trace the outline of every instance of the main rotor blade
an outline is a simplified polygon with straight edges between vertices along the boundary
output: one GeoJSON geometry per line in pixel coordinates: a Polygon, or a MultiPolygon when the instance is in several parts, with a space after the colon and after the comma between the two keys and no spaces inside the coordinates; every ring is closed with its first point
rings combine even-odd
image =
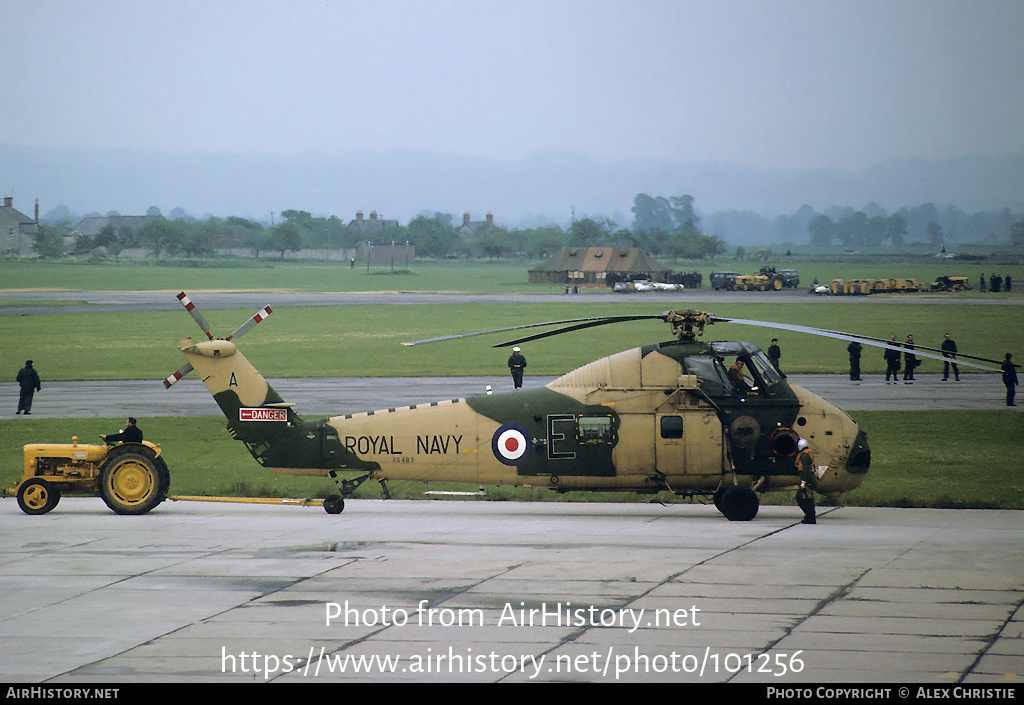
{"type": "MultiPolygon", "coordinates": [[[[806,326],[741,319],[725,318],[715,318],[713,322],[725,322],[799,332],[854,342],[861,342],[875,347],[898,350],[903,353],[909,350],[902,345],[893,344],[889,341],[881,341],[877,339],[838,332],[806,326]]],[[[915,347],[912,353],[917,356],[949,362],[949,358],[925,352],[921,352],[915,347]]],[[[956,364],[991,371],[999,371],[993,368],[958,360],[956,364]]]]}
{"type": "Polygon", "coordinates": [[[213,340],[213,336],[210,331],[210,326],[202,315],[195,307],[185,292],[181,292],[176,296],[210,340],[213,340]]]}
{"type": "Polygon", "coordinates": [[[266,306],[247,321],[226,338],[226,340],[231,340],[235,338],[239,338],[268,317],[272,312],[271,306],[266,306]]]}
{"type": "Polygon", "coordinates": [[[494,349],[527,342],[578,330],[626,321],[659,319],[665,321],[665,314],[657,315],[611,316],[592,320],[574,325],[540,333],[493,345],[494,349]]]}
{"type": "MultiPolygon", "coordinates": [[[[647,316],[609,316],[569,319],[513,326],[496,329],[451,335],[415,341],[403,342],[402,345],[409,346],[443,341],[508,331],[555,325],[593,321],[616,322],[615,319],[628,320],[634,320],[640,318],[664,318],[664,315],[649,315],[647,316]]],[[[499,344],[493,347],[500,347],[499,344]]]]}

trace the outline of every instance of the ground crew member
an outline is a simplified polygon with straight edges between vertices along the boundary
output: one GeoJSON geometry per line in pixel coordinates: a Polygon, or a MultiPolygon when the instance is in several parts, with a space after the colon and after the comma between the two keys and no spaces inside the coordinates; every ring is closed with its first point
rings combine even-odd
{"type": "Polygon", "coordinates": [[[508,360],[508,364],[513,380],[515,389],[522,388],[524,368],[527,364],[526,358],[521,353],[520,347],[513,347],[513,352],[508,360]]]}
{"type": "Polygon", "coordinates": [[[795,458],[795,463],[799,479],[799,487],[796,494],[796,502],[805,515],[801,523],[806,524],[816,524],[814,492],[817,478],[813,456],[805,439],[801,438],[798,442],[798,452],[795,458]]]}
{"type": "Polygon", "coordinates": [[[1012,363],[1012,354],[1006,353],[1004,361],[1001,366],[1002,370],[1002,378],[1006,391],[1006,406],[1015,406],[1015,388],[1018,383],[1018,379],[1016,371],[1016,365],[1012,363]]]}
{"type": "Polygon", "coordinates": [[[947,381],[949,377],[949,373],[951,365],[955,376],[955,380],[959,382],[959,376],[958,365],[954,362],[957,351],[957,345],[947,332],[941,345],[943,357],[947,359],[944,362],[944,372],[943,381],[947,381]]]}
{"type": "Polygon", "coordinates": [[[24,367],[18,373],[16,379],[20,386],[20,392],[18,409],[15,415],[22,414],[29,415],[33,398],[35,392],[41,390],[40,379],[38,373],[33,366],[33,360],[27,360],[24,367]]]}
{"type": "Polygon", "coordinates": [[[127,417],[126,426],[124,430],[116,434],[100,435],[101,439],[107,443],[112,445],[119,442],[126,443],[131,442],[138,443],[143,440],[143,432],[138,428],[136,419],[133,417],[127,417]]]}
{"type": "Polygon", "coordinates": [[[862,350],[862,345],[856,341],[852,341],[848,346],[848,350],[850,366],[850,381],[861,381],[860,361],[862,350]]]}
{"type": "Polygon", "coordinates": [[[781,350],[777,339],[773,338],[767,352],[767,354],[775,369],[781,373],[780,363],[781,355],[781,350]]]}
{"type": "Polygon", "coordinates": [[[915,380],[914,371],[918,364],[916,354],[912,352],[915,348],[912,334],[908,334],[907,339],[903,346],[907,349],[904,355],[904,376],[903,378],[905,383],[911,383],[915,380]]]}
{"type": "Polygon", "coordinates": [[[884,351],[884,359],[887,365],[886,374],[886,381],[888,385],[891,376],[894,384],[899,382],[898,375],[900,368],[901,353],[899,349],[899,343],[896,342],[895,334],[891,334],[888,348],[887,346],[884,351]]]}

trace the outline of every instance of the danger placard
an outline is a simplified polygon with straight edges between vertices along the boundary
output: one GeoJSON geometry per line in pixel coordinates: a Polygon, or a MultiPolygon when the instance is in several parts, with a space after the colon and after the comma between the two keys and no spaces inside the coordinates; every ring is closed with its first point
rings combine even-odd
{"type": "Polygon", "coordinates": [[[239,417],[240,421],[257,421],[280,422],[287,421],[287,410],[278,408],[241,408],[239,411],[239,417]]]}

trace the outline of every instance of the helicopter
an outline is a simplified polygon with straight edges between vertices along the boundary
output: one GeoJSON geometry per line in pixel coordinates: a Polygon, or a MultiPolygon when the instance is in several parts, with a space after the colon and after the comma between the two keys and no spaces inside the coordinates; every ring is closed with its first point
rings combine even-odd
{"type": "MultiPolygon", "coordinates": [[[[729,323],[785,329],[883,347],[893,346],[889,341],[804,326],[719,317],[695,310],[550,321],[402,343],[414,345],[545,326],[549,329],[493,345],[499,348],[601,325],[652,320],[668,323],[674,338],[610,355],[562,375],[545,386],[316,419],[304,419],[273,388],[239,350],[235,341],[271,314],[270,306],[262,309],[227,338],[215,338],[203,316],[183,291],[177,297],[206,335],[206,340],[183,339],[178,346],[188,363],[163,381],[167,389],[194,369],[228,420],[228,430],[265,469],[287,475],[331,477],[339,491],[322,502],[328,514],[342,513],[346,500],[366,479],[378,480],[387,499],[387,480],[462,483],[475,485],[545,487],[558,492],[581,490],[655,494],[665,490],[686,498],[710,498],[727,520],[750,521],[757,515],[762,492],[798,490],[800,481],[794,460],[803,439],[812,447],[816,468],[815,492],[835,497],[861,485],[870,467],[871,454],[866,435],[845,411],[788,380],[756,345],[746,342],[706,342],[699,340],[708,325],[729,323]]],[[[958,353],[958,364],[989,369],[966,359],[995,362],[958,353]]],[[[914,350],[919,356],[944,359],[933,349],[920,346],[914,350]]]]}

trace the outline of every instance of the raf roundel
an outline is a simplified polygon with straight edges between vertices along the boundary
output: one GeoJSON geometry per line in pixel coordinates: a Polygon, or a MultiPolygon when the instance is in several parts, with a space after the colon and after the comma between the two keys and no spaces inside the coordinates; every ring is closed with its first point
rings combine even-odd
{"type": "Polygon", "coordinates": [[[530,456],[532,449],[532,444],[529,433],[523,428],[515,424],[505,424],[496,431],[492,438],[492,450],[495,457],[498,461],[506,465],[515,466],[524,463],[530,456]]]}

